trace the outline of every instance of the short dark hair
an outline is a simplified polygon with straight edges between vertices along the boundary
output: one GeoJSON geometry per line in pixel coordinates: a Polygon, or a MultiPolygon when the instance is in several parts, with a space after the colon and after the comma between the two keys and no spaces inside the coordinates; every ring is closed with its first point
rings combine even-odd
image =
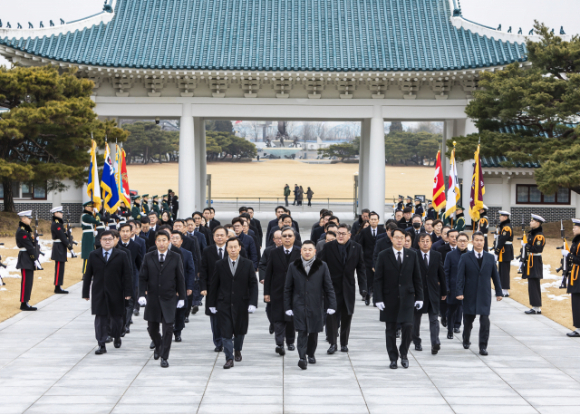
{"type": "Polygon", "coordinates": [[[193,218],[195,215],[199,215],[201,217],[199,218],[203,217],[203,214],[201,212],[197,211],[195,211],[192,215],[191,217],[193,218]]]}
{"type": "Polygon", "coordinates": [[[326,223],[324,227],[325,231],[329,228],[332,227],[337,227],[337,228],[340,226],[333,222],[328,221],[330,222],[326,223]]]}
{"type": "Polygon", "coordinates": [[[456,238],[456,239],[460,239],[458,238],[463,236],[466,237],[467,240],[469,240],[469,237],[467,233],[463,232],[459,232],[459,233],[456,238]]]}
{"type": "Polygon", "coordinates": [[[307,245],[308,244],[313,245],[316,249],[316,245],[315,242],[314,242],[310,240],[307,240],[303,242],[302,245],[303,246],[307,245]]]}
{"type": "Polygon", "coordinates": [[[391,233],[391,237],[392,235],[393,237],[396,232],[400,232],[404,236],[406,236],[406,232],[400,228],[398,227],[394,229],[393,229],[391,233]]]}
{"type": "Polygon", "coordinates": [[[109,236],[109,235],[113,237],[114,239],[114,233],[113,235],[112,230],[105,230],[101,235],[100,237],[102,238],[104,236],[109,236]]]}
{"type": "Polygon", "coordinates": [[[417,219],[422,220],[422,216],[418,214],[414,214],[412,218],[413,221],[415,218],[419,218],[417,219]]]}
{"type": "Polygon", "coordinates": [[[193,221],[195,220],[191,217],[187,217],[185,220],[185,222],[193,221]]]}
{"type": "Polygon", "coordinates": [[[323,214],[327,212],[329,210],[325,208],[322,208],[319,213],[322,218],[323,214]]]}
{"type": "Polygon", "coordinates": [[[412,213],[412,208],[410,207],[405,207],[403,210],[403,214],[408,213],[412,213]]]}
{"type": "Polygon", "coordinates": [[[218,225],[220,226],[217,226],[213,229],[212,234],[215,234],[217,230],[224,230],[227,236],[227,230],[224,226],[218,225]]]}
{"type": "Polygon", "coordinates": [[[282,221],[286,219],[287,218],[291,218],[291,216],[287,214],[283,214],[279,216],[278,221],[282,220],[282,221]]]}
{"type": "Polygon", "coordinates": [[[421,241],[426,238],[429,238],[431,241],[431,236],[429,234],[425,233],[420,233],[419,236],[419,241],[421,241]]]}
{"type": "Polygon", "coordinates": [[[241,248],[242,244],[238,237],[231,237],[226,241],[226,245],[225,246],[227,250],[227,248],[229,243],[234,241],[238,242],[238,243],[241,248]]]}
{"type": "Polygon", "coordinates": [[[450,233],[454,233],[455,232],[459,233],[460,232],[456,229],[452,228],[451,227],[447,234],[449,236],[450,233]]]}
{"type": "Polygon", "coordinates": [[[365,208],[361,210],[361,215],[365,213],[371,214],[369,213],[371,212],[370,209],[365,208]]]}
{"type": "Polygon", "coordinates": [[[387,225],[391,223],[395,223],[396,222],[393,218],[389,218],[386,222],[385,225],[387,225]]]}
{"type": "Polygon", "coordinates": [[[177,219],[172,223],[175,224],[179,222],[185,225],[185,221],[182,219],[177,219]]]}
{"type": "Polygon", "coordinates": [[[329,219],[329,221],[331,220],[335,220],[339,223],[340,223],[340,219],[336,216],[332,215],[329,219]]]}
{"type": "Polygon", "coordinates": [[[204,211],[202,212],[209,211],[211,212],[211,208],[209,207],[207,207],[202,210],[204,211]]]}
{"type": "Polygon", "coordinates": [[[173,231],[172,230],[171,226],[170,226],[166,224],[162,225],[157,229],[161,231],[163,231],[164,230],[169,232],[173,231]]]}
{"type": "Polygon", "coordinates": [[[428,221],[434,221],[434,219],[430,217],[426,217],[425,219],[425,223],[428,221]]]}
{"type": "Polygon", "coordinates": [[[210,210],[215,213],[215,209],[212,207],[210,207],[210,210]]]}
{"type": "Polygon", "coordinates": [[[472,235],[472,240],[476,239],[475,238],[475,236],[480,236],[485,238],[484,233],[483,233],[480,231],[475,231],[472,235]]]}
{"type": "Polygon", "coordinates": [[[246,213],[242,213],[241,212],[240,217],[247,219],[248,221],[251,220],[251,215],[250,217],[249,213],[245,212],[246,213]]]}
{"type": "Polygon", "coordinates": [[[246,208],[248,212],[250,210],[255,211],[253,207],[249,206],[246,208]]]}
{"type": "Polygon", "coordinates": [[[333,216],[332,212],[328,211],[326,211],[326,212],[322,214],[322,218],[327,217],[333,217],[333,216]]]}
{"type": "Polygon", "coordinates": [[[341,228],[343,228],[350,232],[351,228],[351,226],[345,223],[343,223],[338,226],[339,230],[341,228]]]}
{"type": "Polygon", "coordinates": [[[277,212],[278,209],[284,209],[282,210],[286,211],[286,208],[283,206],[280,205],[275,208],[275,212],[277,212]]]}
{"type": "Polygon", "coordinates": [[[242,213],[247,211],[247,207],[243,206],[241,206],[238,210],[239,213],[242,213]]]}
{"type": "Polygon", "coordinates": [[[147,216],[143,216],[145,217],[142,217],[140,221],[141,221],[142,224],[150,224],[150,220],[147,216]]]}
{"type": "Polygon", "coordinates": [[[399,228],[397,224],[393,221],[391,221],[385,226],[387,231],[390,231],[392,236],[393,229],[394,230],[398,228],[399,228]]]}
{"type": "Polygon", "coordinates": [[[132,228],[131,227],[129,223],[120,223],[118,227],[118,230],[120,230],[126,227],[132,228]]]}
{"type": "Polygon", "coordinates": [[[437,219],[433,221],[433,226],[435,226],[440,223],[443,224],[443,221],[439,219],[437,219]]]}
{"type": "Polygon", "coordinates": [[[155,234],[155,242],[160,236],[164,236],[169,240],[170,237],[169,236],[167,231],[159,229],[155,234]]]}
{"type": "Polygon", "coordinates": [[[328,235],[333,235],[336,239],[337,235],[334,231],[328,231],[325,235],[325,240],[328,235]]]}
{"type": "Polygon", "coordinates": [[[175,234],[179,235],[183,241],[183,234],[180,232],[175,230],[171,232],[172,235],[175,234]]]}
{"type": "Polygon", "coordinates": [[[369,214],[369,220],[373,215],[377,216],[377,217],[380,221],[380,216],[377,212],[373,211],[372,210],[369,214]]]}
{"type": "Polygon", "coordinates": [[[157,217],[157,213],[154,211],[152,210],[146,215],[149,216],[153,215],[157,217]]]}
{"type": "Polygon", "coordinates": [[[142,224],[140,220],[135,220],[134,223],[137,227],[141,227],[142,224]]]}
{"type": "Polygon", "coordinates": [[[281,230],[282,235],[285,231],[289,231],[289,230],[293,232],[293,233],[295,237],[295,234],[294,229],[290,226],[284,226],[281,230]]]}
{"type": "Polygon", "coordinates": [[[114,229],[109,230],[112,232],[114,238],[120,239],[120,235],[118,231],[114,229]]]}
{"type": "Polygon", "coordinates": [[[450,229],[451,229],[451,226],[449,225],[445,225],[442,227],[442,231],[447,228],[450,229]]]}
{"type": "Polygon", "coordinates": [[[231,222],[232,226],[236,223],[240,223],[243,227],[243,222],[242,218],[238,216],[238,217],[233,218],[231,222]]]}

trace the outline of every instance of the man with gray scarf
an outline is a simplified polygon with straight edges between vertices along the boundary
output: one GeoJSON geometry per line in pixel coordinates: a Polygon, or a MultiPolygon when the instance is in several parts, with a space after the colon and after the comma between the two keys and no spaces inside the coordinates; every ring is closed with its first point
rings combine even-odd
{"type": "Polygon", "coordinates": [[[284,307],[286,315],[293,316],[295,328],[298,333],[297,346],[300,359],[298,365],[302,370],[307,369],[307,363],[316,364],[315,354],[318,338],[318,333],[323,331],[324,319],[324,296],[328,304],[327,313],[331,315],[335,313],[336,307],[336,299],[335,294],[327,265],[321,260],[316,258],[315,243],[308,240],[303,243],[301,250],[301,257],[295,260],[290,264],[286,278],[284,294],[284,307]]]}

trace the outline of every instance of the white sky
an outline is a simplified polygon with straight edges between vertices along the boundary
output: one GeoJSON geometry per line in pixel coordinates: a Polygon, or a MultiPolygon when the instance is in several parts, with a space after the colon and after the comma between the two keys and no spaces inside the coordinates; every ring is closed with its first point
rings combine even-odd
{"type": "MultiPolygon", "coordinates": [[[[511,25],[515,33],[520,26],[526,34],[532,27],[534,19],[539,20],[554,28],[559,34],[559,28],[563,25],[567,34],[580,34],[580,0],[459,0],[463,11],[463,16],[467,19],[496,28],[501,22],[504,32],[511,25]]],[[[41,20],[48,26],[48,21],[52,19],[56,24],[61,17],[66,21],[75,20],[101,11],[104,0],[0,0],[0,18],[5,26],[8,20],[14,28],[18,21],[27,29],[29,20],[36,28],[41,20]]],[[[0,65],[8,63],[0,57],[0,65]]]]}

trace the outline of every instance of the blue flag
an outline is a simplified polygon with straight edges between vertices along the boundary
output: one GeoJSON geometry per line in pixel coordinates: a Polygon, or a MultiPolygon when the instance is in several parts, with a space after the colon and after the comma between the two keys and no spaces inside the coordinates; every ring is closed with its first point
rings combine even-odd
{"type": "Polygon", "coordinates": [[[112,161],[111,159],[109,146],[107,143],[105,146],[105,156],[104,154],[105,161],[102,173],[101,185],[103,192],[104,209],[111,214],[116,213],[121,203],[121,202],[117,185],[115,178],[115,173],[112,161]]]}

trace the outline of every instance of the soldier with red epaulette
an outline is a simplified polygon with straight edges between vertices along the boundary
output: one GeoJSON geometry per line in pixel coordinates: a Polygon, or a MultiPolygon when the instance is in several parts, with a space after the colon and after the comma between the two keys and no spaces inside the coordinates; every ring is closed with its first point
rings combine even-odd
{"type": "Polygon", "coordinates": [[[33,307],[28,304],[30,300],[34,277],[34,271],[40,267],[38,263],[38,256],[33,232],[30,226],[32,219],[32,210],[29,210],[18,213],[20,219],[16,233],[16,242],[17,246],[20,250],[18,257],[16,268],[21,270],[21,288],[20,299],[21,305],[20,309],[24,311],[36,311],[37,307],[33,307]]]}
{"type": "Polygon", "coordinates": [[[61,205],[50,210],[51,213],[53,213],[51,229],[52,241],[53,242],[51,259],[55,261],[55,273],[54,282],[55,288],[54,293],[59,294],[68,294],[68,291],[62,289],[65,271],[65,264],[67,261],[67,249],[72,251],[73,248],[67,236],[63,219],[63,209],[61,205]]]}

